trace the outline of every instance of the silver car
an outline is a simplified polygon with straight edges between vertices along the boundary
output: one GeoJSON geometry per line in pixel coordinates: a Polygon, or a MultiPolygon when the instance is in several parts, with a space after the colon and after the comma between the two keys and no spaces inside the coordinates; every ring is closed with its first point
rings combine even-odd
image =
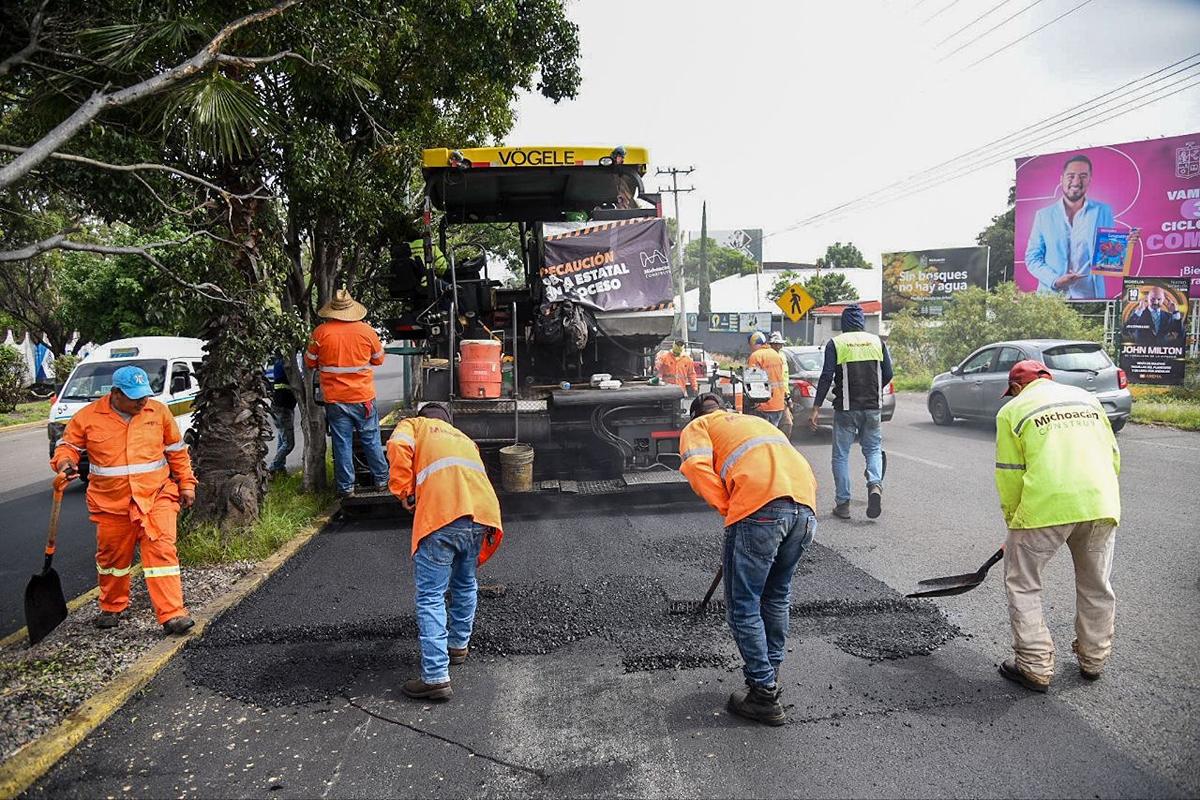
{"type": "Polygon", "coordinates": [[[1050,370],[1056,381],[1080,387],[1094,393],[1104,408],[1114,431],[1119,431],[1129,419],[1133,401],[1124,371],[1115,366],[1101,345],[1093,342],[1055,339],[1036,339],[998,342],[981,347],[948,372],[937,375],[933,380],[928,397],[928,408],[933,421],[939,425],[950,425],[955,418],[974,419],[993,419],[1008,399],[1005,395],[1010,367],[1022,360],[1031,359],[1043,362],[1050,370]]]}
{"type": "MultiPolygon", "coordinates": [[[[790,389],[790,402],[794,420],[793,432],[798,433],[808,430],[806,421],[811,411],[823,366],[825,348],[821,346],[786,346],[781,350],[788,362],[790,389]]],[[[881,419],[888,422],[893,417],[895,409],[895,392],[890,382],[883,390],[881,419]]],[[[820,409],[818,420],[821,425],[832,426],[834,409],[828,398],[820,409]]]]}

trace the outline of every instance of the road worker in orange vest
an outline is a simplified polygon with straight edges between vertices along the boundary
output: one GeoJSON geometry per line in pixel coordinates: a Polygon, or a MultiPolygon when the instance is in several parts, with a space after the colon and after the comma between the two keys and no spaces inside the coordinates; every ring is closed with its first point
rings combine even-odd
{"type": "Polygon", "coordinates": [[[680,339],[676,339],[670,351],[660,351],[656,357],[656,371],[663,385],[675,385],[680,387],[687,396],[694,396],[698,389],[698,383],[695,372],[695,363],[685,348],[685,342],[680,339]]]}
{"type": "Polygon", "coordinates": [[[785,654],[789,619],[790,585],[797,563],[812,542],[816,526],[815,513],[816,482],[809,464],[778,429],[759,417],[728,412],[719,394],[703,393],[690,404],[691,421],[681,432],[682,471],[694,490],[723,517],[725,526],[723,572],[729,625],[744,662],[743,671],[747,687],[731,694],[727,707],[733,713],[774,727],[787,721],[779,699],[779,670],[785,654]]]}
{"type": "Polygon", "coordinates": [[[102,629],[115,628],[127,614],[135,545],[140,548],[144,579],[158,620],[166,634],[181,635],[195,625],[184,604],[176,542],[178,511],[194,504],[196,484],[187,450],[174,418],[167,406],[151,398],[159,388],[152,387],[148,374],[140,367],[126,365],[113,371],[111,393],[85,406],[71,418],[51,458],[51,468],[70,479],[77,477],[80,458],[86,453],[90,464],[87,504],[91,520],[97,524],[97,564],[100,612],[94,624],[102,629]]]}
{"type": "Polygon", "coordinates": [[[783,355],[769,346],[767,336],[759,330],[750,336],[751,353],[747,361],[747,366],[760,369],[767,373],[770,392],[770,398],[757,406],[756,411],[778,429],[782,425],[786,401],[785,363],[783,355]]]}
{"type": "Polygon", "coordinates": [[[326,416],[331,435],[336,489],[339,496],[344,498],[353,495],[355,476],[353,457],[353,438],[358,436],[376,490],[385,491],[388,485],[388,466],[380,436],[373,367],[384,364],[384,348],[374,329],[362,321],[368,312],[363,305],[353,300],[345,289],[338,289],[331,301],[318,310],[318,315],[326,320],[314,330],[304,356],[307,368],[318,370],[326,416]]]}
{"type": "Polygon", "coordinates": [[[463,664],[467,658],[477,603],[476,567],[487,561],[498,547],[503,536],[498,499],[485,471],[476,443],[452,425],[445,405],[427,402],[416,417],[400,420],[387,445],[390,470],[389,488],[407,510],[414,511],[411,541],[418,631],[421,653],[421,677],[406,681],[401,691],[415,699],[448,700],[452,695],[449,666],[463,664]],[[448,588],[450,595],[449,609],[444,598],[448,588]]]}

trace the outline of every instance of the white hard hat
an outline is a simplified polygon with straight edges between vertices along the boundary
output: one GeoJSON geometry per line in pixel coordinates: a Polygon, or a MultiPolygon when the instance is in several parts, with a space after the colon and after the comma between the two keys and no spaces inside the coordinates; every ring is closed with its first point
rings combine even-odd
{"type": "Polygon", "coordinates": [[[775,331],[770,334],[768,342],[771,344],[785,344],[785,341],[780,331],[775,331]]]}

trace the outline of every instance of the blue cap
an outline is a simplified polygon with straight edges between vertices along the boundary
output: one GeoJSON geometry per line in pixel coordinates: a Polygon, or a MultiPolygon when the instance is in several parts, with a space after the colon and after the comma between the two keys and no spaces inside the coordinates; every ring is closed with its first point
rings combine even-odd
{"type": "Polygon", "coordinates": [[[113,374],[113,388],[119,389],[128,399],[135,400],[150,396],[156,392],[151,388],[148,375],[142,368],[134,366],[124,366],[117,369],[113,374]]]}

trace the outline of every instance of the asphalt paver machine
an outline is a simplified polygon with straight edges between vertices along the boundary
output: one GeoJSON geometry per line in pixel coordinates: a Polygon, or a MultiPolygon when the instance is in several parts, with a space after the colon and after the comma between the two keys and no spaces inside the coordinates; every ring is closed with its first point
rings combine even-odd
{"type": "MultiPolygon", "coordinates": [[[[424,150],[425,208],[423,238],[393,247],[389,293],[407,310],[387,324],[397,352],[410,357],[414,379],[410,414],[428,401],[448,404],[454,424],[477,442],[498,490],[538,503],[545,499],[596,495],[657,500],[693,496],[679,470],[679,431],[686,422],[686,399],[680,387],[660,384],[652,375],[653,349],[671,334],[674,317],[670,248],[659,196],[643,192],[648,153],[642,148],[608,147],[500,148],[424,150]],[[519,273],[500,281],[484,247],[472,247],[470,226],[500,226],[519,243],[519,273]],[[517,487],[501,467],[514,444],[533,447],[532,477],[517,487]]],[[[351,505],[386,501],[358,491],[351,505]]],[[[394,427],[383,425],[385,441],[394,427]]]]}

